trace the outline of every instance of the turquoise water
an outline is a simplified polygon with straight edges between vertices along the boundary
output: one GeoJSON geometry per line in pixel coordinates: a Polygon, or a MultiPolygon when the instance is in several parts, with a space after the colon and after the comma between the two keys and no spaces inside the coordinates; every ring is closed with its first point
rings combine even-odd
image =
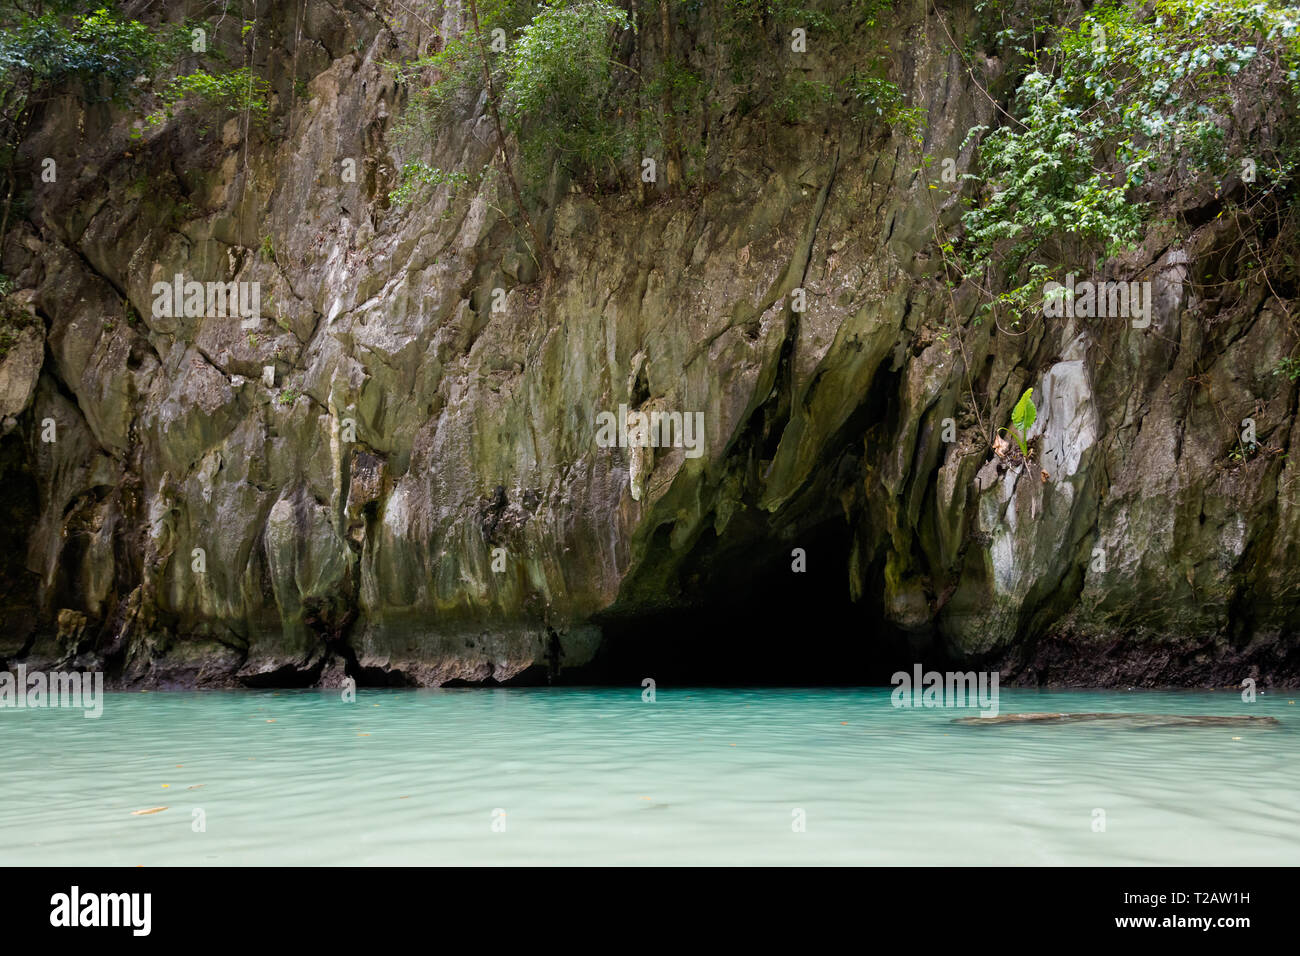
{"type": "Polygon", "coordinates": [[[0,862],[10,865],[465,864],[1296,864],[1300,854],[1300,694],[1264,695],[1250,705],[1231,693],[1001,691],[1000,711],[1275,715],[1281,726],[1136,729],[1090,725],[964,727],[950,722],[974,711],[892,708],[888,690],[664,690],[646,704],[638,688],[360,690],[350,704],[337,691],[110,693],[97,721],[74,710],[0,710],[0,862]],[[1095,809],[1105,813],[1105,832],[1094,832],[1095,809]],[[807,828],[794,832],[799,809],[807,828]]]}

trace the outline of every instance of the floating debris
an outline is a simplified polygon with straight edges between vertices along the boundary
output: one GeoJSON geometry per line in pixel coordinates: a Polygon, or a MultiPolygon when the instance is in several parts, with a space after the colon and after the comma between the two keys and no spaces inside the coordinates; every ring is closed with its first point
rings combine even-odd
{"type": "Polygon", "coordinates": [[[1088,722],[1108,722],[1134,728],[1216,726],[1276,726],[1281,723],[1276,718],[1267,716],[1225,716],[1158,714],[1094,713],[1070,714],[1066,713],[1024,713],[984,717],[979,716],[956,718],[951,723],[975,726],[1010,724],[1054,724],[1088,722]]]}
{"type": "Polygon", "coordinates": [[[132,811],[132,815],[148,815],[158,813],[169,808],[166,806],[160,806],[132,811]]]}

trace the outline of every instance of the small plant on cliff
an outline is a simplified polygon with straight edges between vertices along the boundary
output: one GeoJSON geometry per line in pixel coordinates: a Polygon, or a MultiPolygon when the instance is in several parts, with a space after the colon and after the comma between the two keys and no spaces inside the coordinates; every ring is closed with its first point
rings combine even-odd
{"type": "Polygon", "coordinates": [[[215,74],[203,70],[176,77],[165,88],[162,95],[163,106],[145,120],[153,126],[186,110],[216,112],[245,112],[256,121],[264,121],[268,115],[270,84],[244,67],[227,73],[215,74]]]}
{"type": "Polygon", "coordinates": [[[1279,360],[1273,371],[1273,375],[1283,375],[1293,382],[1300,380],[1300,360],[1289,356],[1279,360]]]}
{"type": "Polygon", "coordinates": [[[876,62],[866,71],[855,71],[843,82],[861,118],[867,120],[879,120],[891,127],[897,127],[907,136],[914,138],[919,134],[925,113],[923,107],[909,107],[898,85],[876,74],[882,69],[880,63],[876,62]]]}
{"type": "MultiPolygon", "coordinates": [[[[24,330],[30,328],[41,329],[41,321],[34,314],[0,293],[0,362],[4,359],[21,338],[24,330]]],[[[9,281],[0,275],[0,290],[9,281]]]]}
{"type": "Polygon", "coordinates": [[[396,205],[408,203],[426,186],[450,186],[453,199],[457,189],[468,184],[470,176],[460,171],[446,171],[418,161],[412,161],[403,165],[400,176],[400,185],[389,193],[389,201],[396,205]]]}
{"type": "Polygon", "coordinates": [[[771,104],[771,114],[780,122],[793,125],[803,121],[834,100],[834,92],[829,84],[823,81],[792,78],[778,88],[771,104]]]}
{"type": "Polygon", "coordinates": [[[1020,447],[1022,457],[1028,460],[1027,434],[1037,418],[1037,408],[1032,400],[1033,388],[1029,388],[1022,395],[1013,410],[1011,420],[1011,428],[1001,431],[1010,431],[1020,447]]]}

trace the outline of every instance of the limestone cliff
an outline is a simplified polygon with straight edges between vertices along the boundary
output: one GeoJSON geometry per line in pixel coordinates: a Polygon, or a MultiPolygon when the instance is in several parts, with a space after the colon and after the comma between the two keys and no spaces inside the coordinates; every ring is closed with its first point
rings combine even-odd
{"type": "MultiPolygon", "coordinates": [[[[746,113],[738,86],[717,87],[711,175],[668,198],[631,188],[596,193],[554,176],[537,209],[556,272],[540,273],[497,176],[405,206],[388,201],[402,165],[418,157],[450,170],[493,167],[497,145],[485,99],[469,97],[421,157],[389,136],[405,95],[385,64],[465,29],[458,4],[339,3],[256,4],[256,69],[272,83],[271,122],[262,130],[233,115],[206,128],[182,115],[154,127],[69,89],[47,105],[20,148],[34,194],[2,247],[16,302],[40,320],[0,363],[4,524],[0,660],[102,667],[124,685],[289,685],[513,680],[533,668],[584,675],[628,628],[708,626],[806,620],[769,662],[772,680],[795,658],[846,684],[875,675],[840,657],[847,645],[887,666],[931,658],[1004,669],[1005,680],[1118,684],[1294,683],[1300,676],[1300,463],[1288,455],[1299,426],[1296,383],[1273,371],[1294,346],[1291,292],[1245,276],[1237,292],[1211,295],[1195,280],[1216,268],[1238,225],[1215,216],[1215,197],[1174,192],[1157,197],[1171,217],[1112,268],[1152,282],[1152,321],[1052,318],[1019,336],[974,320],[975,296],[944,284],[935,227],[958,222],[960,190],[922,160],[973,163],[969,129],[995,120],[1005,64],[982,47],[974,51],[987,85],[965,82],[970,66],[951,38],[983,35],[972,4],[901,2],[880,27],[817,41],[797,67],[812,79],[837,75],[869,45],[884,55],[908,103],[924,109],[918,140],[884,123],[825,116],[779,124],[746,113]],[[201,282],[259,282],[263,321],[250,331],[237,319],[156,315],[154,285],[179,275],[201,282]],[[703,412],[702,451],[608,447],[597,441],[597,416],[620,409],[703,412]],[[1029,386],[1040,406],[1028,464],[994,452],[996,432],[1029,386]],[[1260,453],[1233,458],[1245,418],[1253,421],[1260,453]],[[37,176],[43,157],[58,159],[57,182],[37,176]]],[[[682,44],[712,42],[706,15],[682,44]]]]}

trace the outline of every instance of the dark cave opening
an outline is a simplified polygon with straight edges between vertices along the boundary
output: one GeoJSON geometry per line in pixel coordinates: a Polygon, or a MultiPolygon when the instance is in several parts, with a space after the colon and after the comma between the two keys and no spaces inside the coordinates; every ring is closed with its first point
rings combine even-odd
{"type": "Polygon", "coordinates": [[[604,639],[590,664],[564,671],[559,681],[566,684],[632,684],[651,677],[660,686],[887,686],[891,674],[923,659],[925,647],[918,647],[916,639],[887,624],[870,594],[854,603],[849,592],[850,530],[842,519],[827,521],[789,541],[761,544],[745,535],[743,544],[725,545],[712,535],[698,547],[691,568],[681,574],[682,598],[675,608],[611,615],[600,621],[604,639]],[[794,571],[796,547],[804,552],[806,570],[794,571]]]}
{"type": "MultiPolygon", "coordinates": [[[[850,593],[855,521],[871,520],[870,506],[862,494],[862,477],[870,472],[866,462],[897,417],[898,373],[883,368],[855,409],[825,444],[830,451],[799,494],[773,515],[758,507],[752,497],[744,494],[721,535],[709,529],[690,545],[690,555],[683,563],[670,553],[671,525],[662,526],[648,549],[644,572],[616,607],[593,620],[602,628],[602,644],[589,665],[562,670],[554,682],[639,685],[646,677],[668,686],[883,686],[895,672],[943,664],[943,651],[932,635],[907,633],[888,622],[881,605],[883,562],[877,555],[858,555],[865,565],[852,573],[865,585],[856,601],[850,593]],[[672,566],[676,571],[657,578],[654,567],[672,566]],[[798,548],[803,554],[802,570],[795,570],[798,548]]],[[[789,412],[776,398],[755,413],[747,438],[755,478],[775,457],[789,412]]],[[[744,440],[732,454],[742,456],[744,440]]]]}

